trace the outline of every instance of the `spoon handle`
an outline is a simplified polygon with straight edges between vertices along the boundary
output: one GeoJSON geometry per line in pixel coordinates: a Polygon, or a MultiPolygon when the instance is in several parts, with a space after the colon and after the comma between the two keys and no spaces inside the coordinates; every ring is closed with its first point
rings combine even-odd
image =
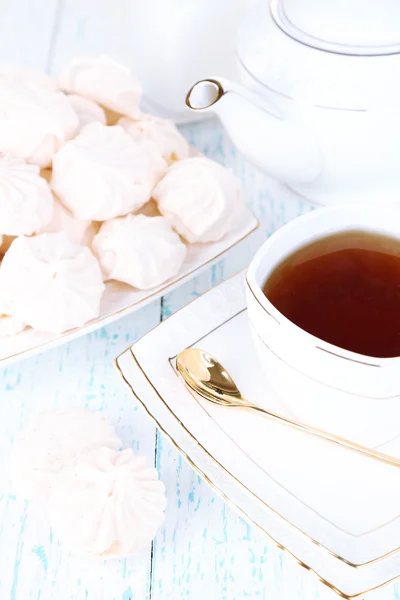
{"type": "Polygon", "coordinates": [[[306,424],[301,423],[273,412],[251,403],[246,400],[244,404],[235,404],[236,407],[248,408],[263,414],[286,425],[309,434],[315,437],[323,439],[346,448],[350,450],[370,457],[381,462],[395,466],[400,468],[400,459],[356,443],[331,433],[319,429],[306,424]]]}

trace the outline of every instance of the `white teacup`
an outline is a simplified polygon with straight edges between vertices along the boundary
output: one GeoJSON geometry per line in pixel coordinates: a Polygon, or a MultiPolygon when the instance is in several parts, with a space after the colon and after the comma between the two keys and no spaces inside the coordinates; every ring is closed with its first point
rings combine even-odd
{"type": "Polygon", "coordinates": [[[368,446],[375,447],[395,438],[400,432],[400,358],[375,358],[348,351],[319,339],[301,329],[282,315],[265,296],[262,290],[263,285],[276,266],[286,257],[301,247],[317,239],[336,233],[352,230],[379,233],[400,239],[400,209],[353,206],[337,207],[319,209],[292,221],[273,234],[257,252],[248,269],[246,289],[249,315],[259,356],[269,382],[295,417],[302,421],[368,446]]]}

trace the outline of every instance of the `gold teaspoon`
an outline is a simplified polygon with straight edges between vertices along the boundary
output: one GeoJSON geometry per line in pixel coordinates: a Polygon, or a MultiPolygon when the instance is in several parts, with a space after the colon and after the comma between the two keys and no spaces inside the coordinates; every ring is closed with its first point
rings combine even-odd
{"type": "Polygon", "coordinates": [[[176,362],[177,369],[187,386],[202,397],[216,404],[221,406],[250,409],[258,412],[281,423],[314,436],[328,441],[385,463],[399,467],[400,459],[374,450],[333,434],[296,421],[263,408],[248,401],[243,397],[233,379],[217,359],[203,350],[195,348],[188,348],[179,353],[176,362]]]}

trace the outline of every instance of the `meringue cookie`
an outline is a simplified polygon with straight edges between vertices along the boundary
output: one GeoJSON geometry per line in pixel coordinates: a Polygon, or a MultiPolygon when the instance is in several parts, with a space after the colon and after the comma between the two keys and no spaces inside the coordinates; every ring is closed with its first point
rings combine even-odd
{"type": "Polygon", "coordinates": [[[4,155],[0,157],[0,233],[11,236],[26,235],[31,235],[38,231],[52,219],[54,205],[52,193],[47,183],[40,175],[39,167],[27,164],[21,158],[4,155]]]}
{"type": "Polygon", "coordinates": [[[130,448],[120,452],[104,447],[91,451],[80,457],[73,466],[64,468],[55,481],[50,498],[49,515],[53,531],[57,538],[72,550],[93,555],[101,555],[105,557],[121,557],[131,555],[151,542],[164,519],[164,511],[166,506],[165,489],[155,468],[147,467],[145,459],[136,456],[130,448]]]}
{"type": "Polygon", "coordinates": [[[237,226],[243,213],[244,205],[243,193],[239,179],[228,169],[209,159],[196,157],[187,159],[174,164],[153,191],[153,198],[157,201],[159,209],[174,229],[190,243],[199,242],[214,242],[219,240],[228,232],[237,226]]]}
{"type": "Polygon", "coordinates": [[[142,119],[135,121],[126,117],[122,117],[117,124],[122,126],[135,140],[140,141],[149,140],[155,142],[160,149],[162,155],[169,164],[173,163],[174,161],[187,159],[189,155],[189,145],[185,138],[182,136],[172,121],[164,119],[143,115],[142,119]]]}
{"type": "Polygon", "coordinates": [[[119,126],[105,126],[99,123],[92,123],[83,128],[75,139],[69,142],[54,156],[51,186],[64,205],[71,211],[75,218],[86,220],[103,221],[135,211],[147,202],[155,185],[166,171],[167,165],[154,143],[150,142],[137,143],[119,126]]]}
{"type": "Polygon", "coordinates": [[[79,246],[72,242],[64,232],[44,233],[30,238],[22,236],[15,239],[6,253],[0,266],[0,296],[4,312],[39,330],[55,333],[60,333],[82,325],[99,315],[100,303],[104,288],[100,266],[88,248],[79,246]]]}
{"type": "MultiPolygon", "coordinates": [[[[11,471],[14,484],[18,492],[26,499],[43,501],[47,500],[55,479],[63,467],[72,465],[81,455],[93,449],[105,446],[114,449],[120,448],[122,444],[113,427],[102,414],[83,408],[74,408],[70,409],[56,409],[41,414],[18,433],[15,439],[11,454],[11,471]]],[[[68,503],[68,494],[65,499],[68,503]]]]}
{"type": "Polygon", "coordinates": [[[12,336],[17,334],[24,330],[26,327],[25,323],[16,318],[6,314],[0,314],[0,338],[12,336]]]}
{"type": "Polygon", "coordinates": [[[50,164],[53,155],[68,139],[72,138],[78,129],[79,121],[66,95],[38,82],[36,77],[18,77],[12,72],[2,72],[0,76],[0,151],[22,157],[28,162],[44,167],[50,164]]]}
{"type": "Polygon", "coordinates": [[[186,254],[186,247],[175,232],[170,227],[167,221],[162,217],[147,217],[143,215],[127,215],[126,217],[114,219],[103,224],[93,241],[92,248],[98,258],[106,279],[113,279],[122,281],[140,289],[149,289],[157,286],[177,274],[183,264],[186,254]]]}
{"type": "Polygon", "coordinates": [[[2,304],[2,299],[0,296],[0,338],[3,338],[11,336],[16,335],[22,331],[26,328],[26,324],[17,318],[11,316],[4,310],[4,306],[2,304]]]}
{"type": "Polygon", "coordinates": [[[61,87],[67,92],[81,95],[119,114],[135,118],[140,115],[139,104],[141,92],[141,87],[139,82],[129,69],[105,56],[95,58],[79,58],[73,59],[62,72],[60,78],[61,87]]]}
{"type": "Polygon", "coordinates": [[[54,206],[53,217],[47,225],[41,229],[41,233],[52,233],[64,231],[73,242],[77,244],[85,245],[87,244],[82,243],[85,237],[85,235],[91,224],[91,220],[81,220],[75,219],[69,210],[56,198],[54,200],[54,206]]]}
{"type": "Polygon", "coordinates": [[[79,119],[80,129],[81,129],[86,125],[93,122],[99,122],[106,125],[106,116],[102,107],[88,99],[76,94],[67,95],[79,119]]]}

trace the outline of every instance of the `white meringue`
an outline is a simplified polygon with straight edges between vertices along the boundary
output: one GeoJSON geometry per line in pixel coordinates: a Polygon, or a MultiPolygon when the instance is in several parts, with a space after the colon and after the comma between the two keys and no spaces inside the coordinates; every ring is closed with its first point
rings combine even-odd
{"type": "Polygon", "coordinates": [[[54,156],[51,186],[64,205],[69,209],[76,218],[83,220],[103,221],[135,211],[147,202],[155,185],[166,171],[167,165],[153,142],[136,143],[120,126],[105,126],[99,123],[92,123],[83,128],[75,139],[69,142],[54,156]]]}
{"type": "Polygon", "coordinates": [[[104,288],[100,266],[89,249],[73,243],[64,232],[40,234],[29,238],[23,236],[15,239],[6,253],[0,266],[0,296],[4,312],[39,330],[58,333],[80,326],[99,315],[100,303],[104,288]]]}
{"type": "Polygon", "coordinates": [[[93,122],[99,122],[106,125],[106,116],[102,107],[88,99],[76,94],[70,94],[68,97],[74,110],[79,118],[80,128],[81,129],[86,125],[93,122]]]}
{"type": "Polygon", "coordinates": [[[85,97],[119,114],[137,118],[140,114],[139,106],[141,91],[141,87],[139,82],[129,69],[105,56],[101,56],[97,58],[75,58],[65,67],[60,76],[60,83],[62,88],[69,93],[75,93],[85,97]]]}
{"type": "Polygon", "coordinates": [[[52,219],[54,205],[52,193],[47,183],[40,175],[39,167],[27,164],[21,158],[4,155],[0,156],[0,233],[11,236],[30,235],[38,231],[52,219]]]}
{"type": "Polygon", "coordinates": [[[157,201],[159,209],[174,229],[190,243],[199,242],[214,242],[219,240],[228,232],[237,226],[244,210],[244,202],[241,184],[238,178],[228,169],[209,159],[197,157],[178,162],[171,166],[166,174],[153,191],[153,198],[157,201]]]}
{"type": "MultiPolygon", "coordinates": [[[[11,473],[16,490],[26,499],[37,500],[47,500],[55,479],[63,467],[72,465],[81,455],[93,449],[105,446],[118,450],[122,444],[113,427],[102,414],[83,408],[73,408],[71,409],[56,409],[41,414],[18,433],[15,439],[11,454],[11,473]]],[[[64,500],[68,502],[68,494],[64,500]]]]}
{"type": "Polygon", "coordinates": [[[53,154],[69,139],[76,133],[79,123],[78,118],[65,94],[40,83],[36,77],[18,77],[12,72],[4,72],[0,74],[0,152],[8,153],[22,157],[28,162],[44,167],[50,165],[53,154]]]}
{"type": "Polygon", "coordinates": [[[189,145],[185,138],[180,133],[172,121],[164,119],[153,117],[149,115],[144,115],[141,119],[135,121],[126,117],[122,117],[117,123],[123,127],[136,141],[150,140],[156,143],[166,161],[170,164],[178,160],[183,160],[189,157],[189,145]]]}
{"type": "Polygon", "coordinates": [[[0,314],[0,338],[2,338],[16,335],[25,329],[26,327],[25,323],[16,318],[6,314],[0,314]]]}
{"type": "MultiPolygon", "coordinates": [[[[22,331],[26,328],[26,324],[17,318],[13,317],[8,314],[4,308],[1,296],[0,298],[0,338],[10,337],[16,335],[22,331]]],[[[0,246],[1,244],[1,235],[0,237],[0,246]]]]}
{"type": "Polygon", "coordinates": [[[157,286],[177,274],[183,264],[186,254],[186,247],[182,242],[163,217],[149,217],[142,215],[127,215],[126,217],[114,219],[103,224],[93,241],[92,248],[98,258],[106,279],[113,279],[125,282],[139,289],[149,289],[157,286]]]}
{"type": "Polygon", "coordinates": [[[69,210],[56,198],[54,200],[54,206],[53,217],[47,225],[41,229],[40,233],[52,233],[64,231],[67,235],[75,244],[86,245],[83,241],[88,230],[91,225],[91,220],[81,220],[75,219],[69,210]]]}
{"type": "Polygon", "coordinates": [[[64,468],[55,481],[50,498],[49,515],[53,531],[57,538],[72,550],[93,555],[101,555],[105,557],[121,557],[131,555],[151,542],[163,521],[166,502],[164,485],[158,478],[157,470],[146,466],[146,461],[141,457],[135,456],[131,448],[118,452],[106,447],[90,451],[78,459],[73,466],[64,468]]]}

